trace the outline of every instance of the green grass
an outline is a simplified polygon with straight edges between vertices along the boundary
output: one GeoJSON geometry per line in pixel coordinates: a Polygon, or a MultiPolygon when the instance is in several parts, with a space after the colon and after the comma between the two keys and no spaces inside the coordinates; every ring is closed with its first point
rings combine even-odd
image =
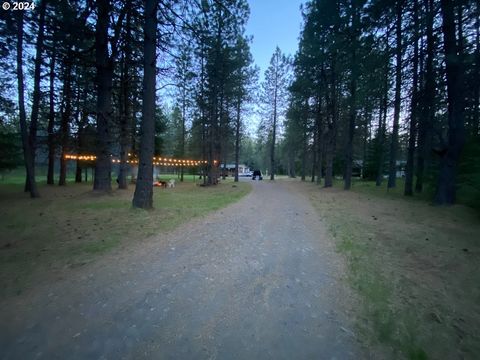
{"type": "Polygon", "coordinates": [[[349,282],[358,295],[360,307],[356,323],[358,331],[369,346],[380,347],[386,356],[411,359],[462,358],[477,358],[480,353],[480,253],[480,224],[477,212],[465,206],[441,207],[431,206],[427,196],[403,197],[403,188],[387,192],[385,188],[378,188],[372,183],[356,181],[351,191],[342,191],[340,182],[336,183],[337,188],[323,189],[308,183],[302,184],[335,239],[337,251],[345,256],[347,261],[349,282]]]}
{"type": "Polygon", "coordinates": [[[42,274],[57,274],[61,276],[66,269],[85,265],[101,255],[123,246],[135,246],[148,238],[171,230],[191,219],[221,208],[240,199],[250,191],[250,184],[241,182],[234,184],[230,179],[212,187],[201,187],[193,182],[178,183],[174,189],[154,188],[154,209],[149,211],[131,208],[134,187],[130,186],[128,190],[114,190],[111,194],[99,196],[91,191],[92,183],[80,184],[70,183],[64,187],[40,185],[41,198],[32,200],[23,191],[23,181],[11,180],[12,183],[0,184],[0,274],[0,297],[21,293],[46,277],[42,274]]]}
{"type": "MultiPolygon", "coordinates": [[[[435,187],[426,183],[423,193],[416,193],[412,196],[404,196],[405,180],[402,178],[397,180],[395,188],[387,189],[387,182],[385,179],[380,187],[377,187],[374,181],[370,181],[358,179],[354,179],[352,185],[352,190],[358,192],[369,195],[382,197],[392,199],[403,199],[409,201],[419,201],[432,203],[435,193],[435,187]]],[[[476,210],[480,211],[480,192],[477,187],[470,185],[466,183],[462,183],[457,189],[457,203],[468,206],[476,210]]],[[[334,183],[335,187],[341,188],[343,185],[343,181],[336,179],[334,183]]]]}
{"type": "Polygon", "coordinates": [[[371,254],[375,254],[375,248],[355,239],[355,235],[358,231],[359,224],[352,228],[345,224],[345,218],[335,220],[344,229],[336,232],[336,236],[339,241],[336,249],[347,257],[349,266],[349,280],[354,288],[363,299],[363,311],[369,321],[369,325],[373,331],[373,335],[380,343],[393,346],[397,350],[410,359],[420,359],[427,358],[424,349],[417,345],[415,341],[417,337],[415,333],[415,327],[408,324],[407,314],[399,314],[395,309],[393,302],[394,293],[392,284],[382,272],[381,267],[373,258],[371,254]]]}
{"type": "Polygon", "coordinates": [[[362,224],[352,221],[345,221],[345,214],[338,213],[328,215],[329,227],[330,233],[336,238],[337,242],[336,247],[338,251],[346,256],[348,260],[349,269],[348,278],[350,283],[358,293],[362,296],[364,309],[363,310],[369,318],[376,337],[380,342],[385,343],[391,341],[394,330],[394,315],[392,311],[389,307],[389,302],[392,290],[390,285],[381,271],[377,271],[377,267],[374,262],[365,260],[374,249],[366,242],[357,241],[356,236],[358,229],[362,224]]]}
{"type": "MultiPolygon", "coordinates": [[[[25,169],[22,167],[20,167],[4,173],[0,175],[0,185],[20,185],[25,183],[25,169]]],[[[36,180],[39,185],[46,184],[46,168],[36,168],[36,180]]],[[[71,172],[67,172],[67,182],[74,182],[75,178],[74,174],[71,172]]],[[[89,178],[91,181],[91,170],[89,170],[89,178]]],[[[56,174],[55,181],[58,182],[58,174],[56,174]]]]}
{"type": "MultiPolygon", "coordinates": [[[[164,173],[166,174],[161,173],[163,174],[160,174],[159,178],[163,180],[176,179],[174,180],[179,181],[180,177],[180,174],[164,173]]],[[[185,182],[190,181],[199,181],[199,176],[185,173],[184,176],[184,180],[185,182]]]]}

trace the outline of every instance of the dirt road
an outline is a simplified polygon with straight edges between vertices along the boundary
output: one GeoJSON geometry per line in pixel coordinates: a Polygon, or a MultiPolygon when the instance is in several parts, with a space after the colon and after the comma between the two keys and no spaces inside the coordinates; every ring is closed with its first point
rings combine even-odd
{"type": "Polygon", "coordinates": [[[296,359],[345,359],[361,357],[352,326],[343,305],[349,293],[340,280],[344,271],[322,224],[308,200],[296,191],[293,183],[254,182],[252,192],[239,202],[223,210],[183,226],[172,232],[106,256],[94,264],[74,272],[69,278],[5,301],[1,304],[0,325],[0,359],[296,359]]]}

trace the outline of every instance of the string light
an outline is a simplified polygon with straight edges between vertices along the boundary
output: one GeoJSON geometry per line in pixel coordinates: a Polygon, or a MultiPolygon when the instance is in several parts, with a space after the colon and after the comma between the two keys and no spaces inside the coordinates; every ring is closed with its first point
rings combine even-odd
{"type": "MultiPolygon", "coordinates": [[[[165,158],[153,156],[153,165],[158,166],[177,166],[186,167],[199,166],[203,164],[207,164],[209,162],[205,160],[177,159],[173,158],[165,158]]],[[[67,160],[90,161],[95,161],[97,157],[94,155],[85,155],[65,154],[64,157],[67,160]]],[[[138,160],[133,157],[132,159],[132,154],[128,152],[128,157],[131,158],[124,161],[128,164],[138,164],[138,160]]],[[[110,155],[112,163],[119,164],[123,161],[117,158],[113,158],[113,155],[110,155]]],[[[213,160],[214,165],[218,164],[218,160],[213,160]]]]}

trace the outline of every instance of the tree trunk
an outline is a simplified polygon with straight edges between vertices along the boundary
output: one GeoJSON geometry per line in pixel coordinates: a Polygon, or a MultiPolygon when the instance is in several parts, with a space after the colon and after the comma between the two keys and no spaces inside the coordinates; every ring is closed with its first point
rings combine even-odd
{"type": "MultiPolygon", "coordinates": [[[[205,162],[201,165],[201,169],[203,181],[202,182],[203,186],[207,185],[207,170],[206,162],[208,161],[207,150],[207,122],[204,103],[203,105],[203,101],[200,110],[201,127],[202,145],[201,147],[202,151],[202,160],[205,162]]],[[[204,87],[205,81],[205,47],[203,41],[201,42],[200,71],[200,98],[203,99],[205,95],[205,91],[204,87]]]]}
{"type": "Polygon", "coordinates": [[[425,68],[425,83],[421,98],[421,115],[419,118],[418,131],[417,170],[416,172],[417,178],[415,186],[415,192],[420,193],[423,191],[425,174],[430,157],[431,147],[431,132],[433,125],[435,109],[434,103],[435,99],[435,75],[434,71],[435,41],[433,29],[434,23],[434,0],[425,0],[425,6],[427,7],[426,26],[426,38],[427,44],[425,68]]]}
{"type": "MultiPolygon", "coordinates": [[[[85,127],[88,121],[88,112],[86,111],[88,94],[88,86],[89,85],[85,84],[83,89],[82,100],[83,105],[83,109],[84,110],[80,110],[80,101],[78,102],[77,111],[79,112],[81,111],[81,115],[80,119],[78,123],[77,138],[77,153],[81,154],[87,150],[84,145],[85,127]]],[[[77,183],[82,183],[82,173],[83,167],[81,161],[77,161],[75,181],[77,183]]]]}
{"type": "Polygon", "coordinates": [[[461,50],[457,44],[463,44],[463,39],[460,31],[460,39],[457,40],[454,16],[454,4],[449,0],[441,0],[442,24],[442,30],[444,38],[444,45],[446,68],[447,90],[448,116],[448,143],[447,147],[443,152],[437,186],[434,202],[439,205],[450,205],[455,203],[456,197],[456,177],[458,164],[465,141],[465,135],[464,114],[465,108],[464,67],[461,50]]]}
{"type": "MultiPolygon", "coordinates": [[[[80,121],[78,125],[77,138],[77,153],[82,153],[83,145],[83,130],[84,132],[83,126],[84,126],[82,122],[80,121]]],[[[75,183],[81,183],[82,181],[82,164],[80,160],[77,160],[76,163],[75,179],[75,183]]]]}
{"type": "MultiPolygon", "coordinates": [[[[325,97],[326,103],[329,108],[328,119],[329,117],[328,129],[326,135],[327,138],[325,146],[325,176],[324,187],[328,188],[333,186],[333,178],[334,174],[333,169],[333,164],[336,151],[337,131],[338,119],[339,115],[337,103],[337,62],[338,50],[334,47],[331,63],[331,94],[329,97],[329,91],[328,86],[325,87],[325,97]]],[[[335,0],[336,8],[336,23],[339,24],[340,3],[335,0]]],[[[337,34],[339,30],[337,25],[334,25],[334,33],[337,34]]],[[[327,80],[324,81],[327,84],[327,80]]]]}
{"type": "Polygon", "coordinates": [[[296,178],[295,159],[296,156],[295,151],[293,146],[290,146],[288,152],[289,170],[289,177],[292,178],[296,178]]]}
{"type": "Polygon", "coordinates": [[[49,67],[50,67],[49,78],[49,111],[47,131],[48,133],[48,159],[47,182],[48,185],[54,185],[54,177],[55,155],[55,136],[54,132],[55,120],[55,103],[54,105],[55,93],[54,95],[55,90],[54,86],[55,80],[55,69],[56,53],[55,49],[57,44],[54,41],[49,67]]]}
{"type": "Polygon", "coordinates": [[[351,68],[350,91],[348,125],[348,129],[346,149],[345,162],[344,185],[344,190],[349,190],[351,187],[351,183],[353,159],[353,143],[357,109],[356,110],[357,102],[356,98],[357,94],[357,54],[358,30],[359,16],[356,1],[352,0],[352,28],[351,30],[353,34],[351,44],[351,62],[350,66],[351,68]]]}
{"type": "Polygon", "coordinates": [[[312,155],[313,159],[312,158],[311,178],[311,183],[315,182],[316,173],[317,171],[318,151],[318,145],[319,147],[318,140],[318,133],[317,129],[319,120],[317,119],[316,118],[315,123],[313,137],[312,151],[312,155]]]}
{"type": "Polygon", "coordinates": [[[328,96],[328,88],[326,88],[326,98],[327,106],[329,103],[329,116],[330,120],[328,126],[328,130],[326,135],[327,139],[325,153],[325,175],[324,188],[333,187],[333,162],[335,154],[336,148],[337,116],[338,118],[337,103],[337,96],[336,73],[336,53],[332,62],[331,89],[331,97],[328,96]]]}
{"type": "Polygon", "coordinates": [[[320,93],[317,97],[317,105],[314,130],[314,156],[312,170],[312,177],[311,181],[315,183],[315,176],[316,178],[316,183],[320,185],[322,174],[322,157],[323,137],[321,132],[322,124],[322,102],[320,93]]]}
{"type": "Polygon", "coordinates": [[[382,89],[384,93],[381,101],[379,118],[378,131],[377,140],[378,138],[377,149],[378,161],[377,165],[376,184],[377,187],[382,185],[383,180],[383,176],[385,156],[385,148],[386,127],[388,108],[388,99],[389,77],[389,72],[390,68],[389,64],[390,60],[390,51],[389,40],[390,34],[388,28],[385,35],[386,40],[385,45],[385,50],[387,57],[385,63],[383,89],[382,89]]]}
{"type": "Polygon", "coordinates": [[[123,97],[122,104],[122,109],[120,129],[120,157],[119,172],[117,180],[118,180],[118,189],[127,189],[128,185],[127,178],[128,166],[127,162],[129,159],[128,155],[130,151],[130,145],[131,133],[130,126],[131,122],[129,104],[130,100],[129,98],[128,81],[125,77],[121,97],[123,97]]]}
{"type": "Polygon", "coordinates": [[[66,56],[65,63],[64,85],[63,92],[63,96],[64,108],[61,117],[60,131],[61,137],[61,149],[60,170],[59,181],[58,185],[62,186],[66,185],[67,167],[67,163],[66,156],[68,152],[68,147],[70,127],[72,93],[71,89],[72,55],[71,51],[69,51],[66,56]]]}
{"type": "MultiPolygon", "coordinates": [[[[29,145],[31,153],[33,178],[35,171],[36,145],[38,118],[40,103],[40,87],[41,75],[42,57],[44,37],[45,15],[46,4],[45,0],[41,0],[39,6],[39,18],[35,60],[34,75],[34,86],[32,100],[31,116],[29,130],[29,145]]],[[[30,183],[27,175],[25,185],[25,190],[27,193],[30,189],[30,183]]]]}
{"type": "Polygon", "coordinates": [[[270,180],[274,180],[275,170],[275,148],[276,138],[277,116],[277,82],[275,83],[274,102],[273,124],[272,135],[272,141],[270,155],[270,169],[271,173],[270,176],[270,180]]]}
{"type": "Polygon", "coordinates": [[[352,74],[352,78],[350,86],[350,109],[349,113],[348,134],[347,140],[345,161],[344,188],[345,190],[349,190],[351,187],[352,170],[353,160],[353,143],[355,126],[356,118],[356,105],[355,107],[356,99],[356,80],[354,80],[352,74]]]}
{"type": "Polygon", "coordinates": [[[96,107],[97,117],[97,129],[96,160],[94,176],[94,184],[93,189],[99,191],[111,191],[111,159],[110,155],[111,135],[111,124],[112,108],[111,108],[113,68],[113,60],[109,55],[108,36],[110,12],[110,0],[99,0],[97,3],[97,21],[95,35],[96,65],[97,73],[96,84],[97,82],[97,103],[96,107]]]}
{"type": "Polygon", "coordinates": [[[306,110],[305,112],[305,116],[303,120],[302,127],[302,155],[301,176],[301,181],[305,181],[306,179],[307,156],[308,149],[307,142],[308,141],[307,136],[308,136],[307,131],[307,123],[308,115],[306,110]]]}
{"type": "Polygon", "coordinates": [[[397,160],[398,148],[399,126],[401,99],[402,64],[402,4],[403,0],[397,0],[396,5],[396,59],[395,82],[394,116],[390,147],[389,170],[389,175],[387,187],[392,188],[396,187],[397,160]]]}
{"type": "Polygon", "coordinates": [[[24,91],[23,59],[23,57],[24,12],[19,10],[17,14],[17,42],[16,46],[17,58],[17,69],[16,67],[18,86],[18,102],[20,126],[23,149],[26,172],[28,180],[30,185],[29,189],[31,198],[38,198],[39,194],[35,180],[33,160],[28,135],[25,106],[24,91]]]}
{"type": "Polygon", "coordinates": [[[418,110],[418,78],[419,56],[418,35],[419,37],[418,12],[418,0],[414,0],[414,6],[414,43],[413,66],[412,93],[410,117],[409,132],[409,138],[407,160],[405,175],[405,184],[404,195],[409,196],[413,196],[413,185],[414,163],[415,146],[416,142],[417,132],[418,110]]]}
{"type": "Polygon", "coordinates": [[[75,179],[75,183],[81,183],[82,181],[82,168],[80,163],[81,162],[77,160],[76,165],[75,179]]]}
{"type": "Polygon", "coordinates": [[[334,136],[333,132],[330,128],[326,136],[328,137],[326,146],[327,148],[325,156],[325,177],[324,186],[325,188],[332,187],[333,185],[333,161],[335,149],[334,142],[334,136]]]}
{"type": "MultiPolygon", "coordinates": [[[[182,93],[182,114],[181,135],[181,148],[180,146],[181,157],[184,158],[185,156],[185,148],[186,126],[186,112],[187,108],[186,99],[186,93],[185,84],[183,84],[182,93]]],[[[181,167],[180,180],[182,183],[184,180],[184,167],[181,167]]]]}
{"type": "Polygon", "coordinates": [[[219,122],[219,137],[218,141],[219,147],[219,159],[222,164],[223,162],[223,168],[221,172],[222,181],[226,179],[226,159],[227,155],[226,142],[226,129],[227,125],[225,117],[226,117],[224,109],[224,106],[227,107],[224,103],[225,99],[224,93],[225,94],[223,81],[221,87],[220,103],[219,122]]]}
{"type": "Polygon", "coordinates": [[[156,82],[156,38],[157,16],[157,0],[145,0],[145,7],[144,42],[144,68],[143,91],[141,132],[140,151],[137,182],[132,203],[133,207],[148,209],[153,208],[153,165],[155,125],[155,104],[156,92],[155,88],[156,82]]]}
{"type": "MultiPolygon", "coordinates": [[[[377,164],[376,185],[377,187],[382,185],[383,179],[384,157],[385,155],[385,140],[386,124],[388,101],[388,95],[386,90],[382,98],[380,107],[379,112],[379,117],[377,139],[377,164]]],[[[385,75],[385,88],[383,89],[388,89],[388,68],[385,75]]]]}
{"type": "Polygon", "coordinates": [[[360,173],[361,180],[365,178],[365,173],[364,169],[365,169],[367,163],[368,151],[368,142],[371,137],[371,124],[372,110],[370,109],[371,105],[368,101],[366,104],[366,109],[364,109],[364,121],[363,128],[364,132],[363,134],[362,159],[362,163],[360,173]]]}
{"type": "Polygon", "coordinates": [[[128,189],[127,175],[128,167],[127,161],[129,160],[128,154],[131,150],[131,142],[132,120],[130,108],[130,69],[131,47],[131,9],[127,8],[126,20],[125,29],[126,27],[125,44],[122,66],[121,87],[121,92],[120,97],[122,101],[120,107],[121,111],[120,138],[120,161],[118,179],[118,189],[128,189]]]}
{"type": "Polygon", "coordinates": [[[235,171],[234,182],[238,182],[239,180],[239,162],[240,142],[240,138],[241,116],[241,104],[240,95],[237,101],[236,115],[235,140],[235,171]]]}
{"type": "Polygon", "coordinates": [[[317,159],[316,184],[320,186],[323,175],[323,160],[324,146],[325,148],[324,141],[325,137],[322,128],[321,120],[319,118],[317,129],[316,128],[317,134],[318,143],[317,148],[317,159]]]}

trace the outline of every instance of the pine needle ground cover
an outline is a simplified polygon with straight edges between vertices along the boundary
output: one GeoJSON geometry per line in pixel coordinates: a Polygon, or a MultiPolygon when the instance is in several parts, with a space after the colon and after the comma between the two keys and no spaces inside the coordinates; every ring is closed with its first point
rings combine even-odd
{"type": "Polygon", "coordinates": [[[192,181],[177,183],[174,189],[154,188],[154,210],[148,211],[133,209],[131,205],[134,187],[130,186],[128,190],[115,190],[109,195],[97,196],[91,190],[92,184],[70,184],[65,187],[40,185],[41,199],[31,200],[27,194],[22,193],[23,184],[0,184],[0,265],[0,298],[21,293],[39,282],[50,281],[56,277],[67,277],[69,269],[84,266],[107,252],[129,246],[141,246],[142,241],[150,241],[155,235],[170,231],[193,218],[212,212],[238,200],[250,191],[250,184],[243,182],[234,184],[230,179],[212,187],[199,187],[192,181]]]}
{"type": "Polygon", "coordinates": [[[357,332],[367,346],[394,353],[386,356],[413,359],[433,359],[478,358],[480,351],[480,224],[478,212],[466,206],[434,207],[426,201],[409,199],[397,194],[363,184],[354,184],[353,191],[342,191],[341,187],[326,189],[310,184],[300,184],[310,198],[335,239],[337,250],[345,256],[349,270],[348,280],[358,295],[358,304],[357,332]]]}

